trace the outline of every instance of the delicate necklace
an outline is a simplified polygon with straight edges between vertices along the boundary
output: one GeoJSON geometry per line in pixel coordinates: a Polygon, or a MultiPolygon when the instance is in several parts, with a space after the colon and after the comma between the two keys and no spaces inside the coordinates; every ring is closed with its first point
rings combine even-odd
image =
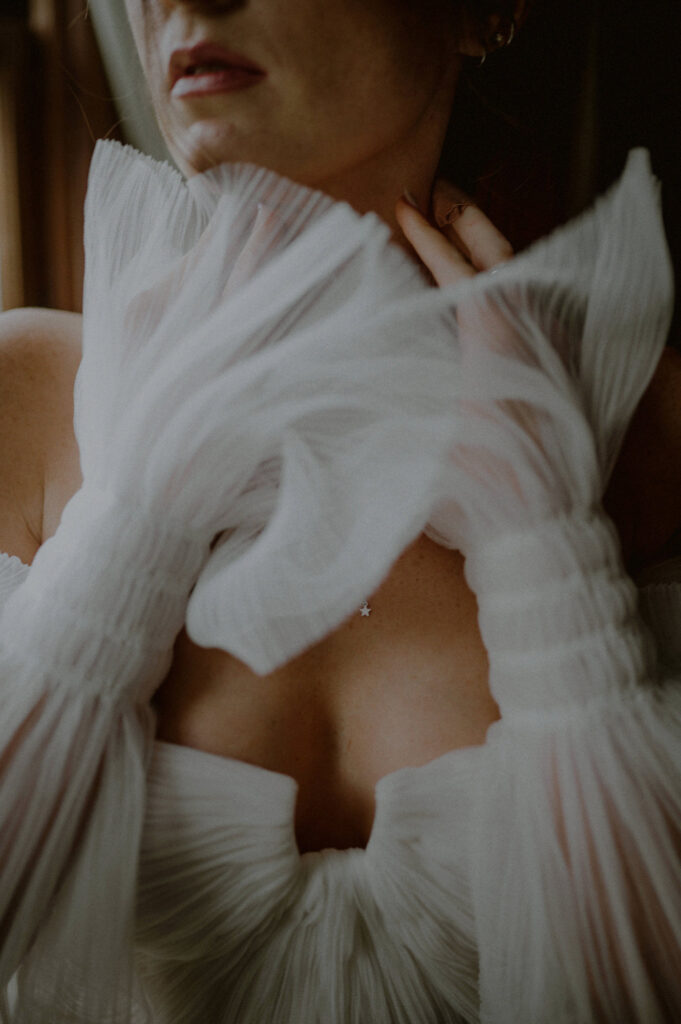
{"type": "Polygon", "coordinates": [[[365,600],[359,610],[362,617],[369,617],[371,610],[370,606],[368,604],[367,600],[365,600]]]}

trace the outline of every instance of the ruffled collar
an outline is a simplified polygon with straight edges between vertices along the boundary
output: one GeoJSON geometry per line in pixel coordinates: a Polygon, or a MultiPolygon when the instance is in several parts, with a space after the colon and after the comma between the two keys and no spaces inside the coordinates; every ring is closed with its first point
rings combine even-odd
{"type": "MultiPolygon", "coordinates": [[[[86,209],[86,273],[84,311],[84,356],[76,394],[76,428],[85,473],[105,472],[106,454],[91,440],[90,419],[101,414],[101,379],[148,379],[150,407],[166,382],[160,369],[167,360],[175,377],[206,381],[201,406],[187,411],[188,432],[167,438],[150,454],[150,475],[155,461],[223,432],[234,440],[229,457],[212,468],[224,480],[225,512],[222,536],[189,601],[186,627],[196,643],[229,650],[262,674],[274,669],[338,625],[380,584],[403,549],[425,529],[448,546],[466,544],[454,491],[475,488],[474,474],[457,469],[450,453],[465,431],[466,375],[463,371],[455,311],[464,297],[477,293],[523,304],[536,336],[533,343],[551,389],[572,387],[554,373],[556,354],[547,322],[557,311],[556,294],[570,311],[568,348],[586,382],[585,417],[571,397],[570,412],[590,427],[576,444],[589,447],[593,427],[602,459],[609,460],[659,351],[659,338],[632,357],[617,353],[626,366],[614,402],[603,402],[604,382],[594,379],[615,350],[605,330],[600,353],[579,344],[586,318],[609,308],[603,261],[616,251],[618,290],[631,288],[641,261],[629,242],[632,219],[653,248],[660,246],[659,223],[649,223],[657,198],[645,155],[635,153],[619,186],[598,208],[500,269],[445,290],[430,289],[420,269],[390,241],[389,230],[375,215],[360,216],[349,206],[251,165],[223,165],[185,182],[175,171],[114,142],[99,142],[93,160],[86,209]]],[[[198,475],[186,482],[188,516],[208,484],[198,475]]],[[[527,383],[540,394],[544,386],[534,367],[527,383]]],[[[658,299],[643,296],[643,315],[658,299]]]]}

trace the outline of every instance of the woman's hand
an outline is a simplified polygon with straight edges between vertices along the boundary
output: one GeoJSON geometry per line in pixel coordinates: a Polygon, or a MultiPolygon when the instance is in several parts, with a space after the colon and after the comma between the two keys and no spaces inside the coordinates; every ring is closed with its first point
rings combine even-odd
{"type": "Polygon", "coordinates": [[[423,215],[405,196],[399,199],[396,206],[397,221],[404,234],[439,286],[451,285],[466,277],[473,277],[477,272],[489,270],[513,257],[513,250],[509,242],[470,198],[456,186],[439,178],[434,187],[432,209],[433,217],[438,227],[433,227],[423,215]]]}

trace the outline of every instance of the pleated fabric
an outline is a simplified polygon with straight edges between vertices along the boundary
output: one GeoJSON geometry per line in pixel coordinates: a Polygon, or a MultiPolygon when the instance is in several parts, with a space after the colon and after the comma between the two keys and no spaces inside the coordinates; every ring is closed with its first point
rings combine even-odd
{"type": "Polygon", "coordinates": [[[487,755],[473,829],[472,887],[480,954],[481,1020],[515,1022],[616,1020],[664,1023],[681,1015],[681,690],[677,673],[657,657],[656,644],[639,611],[636,589],[624,571],[617,535],[599,504],[627,422],[652,369],[668,326],[671,273],[665,250],[654,245],[660,216],[654,191],[628,175],[619,189],[558,239],[541,244],[512,270],[499,295],[488,289],[458,303],[460,374],[467,385],[460,439],[450,451],[450,497],[441,515],[452,516],[466,561],[466,576],[478,599],[480,629],[490,659],[490,688],[502,715],[486,734],[487,755]],[[649,255],[628,284],[620,276],[622,266],[637,263],[641,245],[649,255]],[[542,256],[543,269],[534,278],[526,263],[542,256]]]}
{"type": "MultiPolygon", "coordinates": [[[[447,289],[433,290],[379,221],[262,170],[242,165],[216,168],[185,183],[174,172],[115,143],[98,144],[87,202],[84,356],[76,387],[76,428],[85,478],[168,516],[168,535],[219,534],[186,605],[186,627],[196,642],[229,650],[261,673],[282,664],[340,623],[384,578],[398,554],[421,532],[464,552],[490,662],[490,686],[502,713],[484,743],[387,776],[376,788],[377,813],[368,849],[299,855],[293,832],[294,781],[276,773],[153,740],[147,700],[154,674],[116,685],[96,631],[88,647],[98,655],[87,693],[114,693],[128,733],[113,737],[111,718],[95,714],[87,732],[72,679],[49,678],[49,702],[32,659],[38,608],[49,624],[39,657],[60,646],[59,587],[86,595],[92,565],[69,563],[63,538],[23,580],[15,559],[0,563],[14,577],[0,627],[3,708],[0,817],[8,857],[25,868],[1,894],[12,931],[0,961],[0,985],[19,967],[13,1020],[35,1024],[222,1024],[304,1024],[641,1021],[660,1024],[681,1015],[681,739],[680,654],[681,586],[670,579],[652,579],[639,599],[600,501],[631,415],[659,359],[670,317],[672,278],[646,153],[633,152],[622,180],[592,211],[500,269],[447,289]],[[58,792],[38,754],[42,736],[49,751],[62,751],[58,792]],[[31,721],[31,761],[12,752],[17,727],[31,721]],[[37,834],[47,843],[42,875],[24,855],[37,834]],[[54,615],[44,594],[49,557],[55,559],[54,615]],[[84,846],[68,816],[91,814],[84,846]],[[71,799],[86,787],[92,807],[71,799]]],[[[134,574],[134,543],[120,539],[126,571],[134,574]]]]}

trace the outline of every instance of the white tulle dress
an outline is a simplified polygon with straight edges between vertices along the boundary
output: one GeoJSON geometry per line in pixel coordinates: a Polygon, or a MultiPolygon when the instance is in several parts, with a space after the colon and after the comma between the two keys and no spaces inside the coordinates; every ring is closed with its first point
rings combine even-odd
{"type": "Polygon", "coordinates": [[[6,555],[0,561],[0,987],[15,986],[9,1020],[23,1024],[520,1024],[667,1024],[681,1019],[681,565],[664,568],[639,591],[623,571],[616,534],[599,504],[631,414],[659,359],[669,322],[672,286],[655,185],[644,152],[633,152],[621,181],[592,211],[499,269],[447,289],[433,289],[378,220],[251,166],[220,167],[185,182],[171,170],[114,143],[97,144],[87,202],[84,355],[76,386],[76,427],[85,482],[30,569],[6,555]],[[228,649],[261,674],[285,662],[357,610],[409,542],[425,531],[440,543],[463,550],[490,662],[490,687],[502,713],[484,742],[390,774],[377,785],[375,822],[367,849],[299,854],[293,832],[296,783],[282,774],[156,740],[149,698],[167,670],[174,636],[183,623],[198,644],[228,649]]]}

